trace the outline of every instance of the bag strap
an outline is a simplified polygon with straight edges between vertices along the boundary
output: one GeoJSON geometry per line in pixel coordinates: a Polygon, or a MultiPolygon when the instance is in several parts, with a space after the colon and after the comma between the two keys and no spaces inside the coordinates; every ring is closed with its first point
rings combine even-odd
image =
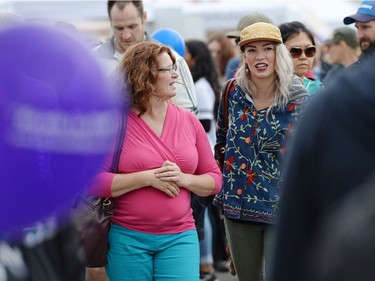
{"type": "MultiPolygon", "coordinates": [[[[121,154],[121,150],[122,148],[125,135],[125,125],[126,127],[125,120],[125,108],[122,108],[121,115],[120,113],[119,127],[119,135],[117,139],[116,145],[110,169],[110,172],[115,173],[117,172],[118,168],[119,159],[121,154]]],[[[92,197],[99,198],[100,202],[103,208],[107,211],[111,209],[113,205],[113,201],[111,198],[107,197],[102,197],[90,196],[92,197]]],[[[73,202],[73,208],[77,208],[77,205],[78,207],[81,201],[87,202],[84,204],[92,204],[87,201],[88,196],[83,196],[78,194],[73,202]]]]}
{"type": "Polygon", "coordinates": [[[120,129],[119,136],[117,140],[116,146],[112,162],[110,169],[110,172],[115,173],[116,173],[118,169],[118,165],[120,156],[125,134],[125,115],[126,114],[122,113],[120,115],[120,129]]]}
{"type": "MultiPolygon", "coordinates": [[[[125,115],[123,110],[120,116],[120,124],[119,130],[120,128],[119,136],[117,140],[116,146],[112,162],[110,169],[110,172],[115,173],[118,171],[118,166],[119,160],[121,153],[122,148],[125,135],[125,115]]],[[[113,212],[113,201],[111,198],[107,197],[101,197],[101,201],[102,207],[106,212],[113,212]]]]}
{"type": "Polygon", "coordinates": [[[233,78],[229,80],[224,84],[224,89],[222,92],[222,105],[224,118],[225,124],[225,131],[227,131],[229,126],[228,113],[228,104],[229,94],[230,90],[234,84],[236,80],[237,79],[233,78]]]}

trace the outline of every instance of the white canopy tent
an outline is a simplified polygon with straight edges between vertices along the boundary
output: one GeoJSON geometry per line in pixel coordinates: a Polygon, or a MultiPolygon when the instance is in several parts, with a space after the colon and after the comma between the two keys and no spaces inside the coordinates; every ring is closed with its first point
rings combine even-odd
{"type": "MultiPolygon", "coordinates": [[[[163,0],[144,0],[145,8],[149,15],[148,29],[150,33],[159,28],[172,27],[181,33],[184,38],[192,38],[205,39],[207,32],[215,30],[230,30],[235,28],[239,19],[248,13],[256,11],[267,15],[277,24],[288,21],[298,20],[303,22],[314,31],[319,41],[325,39],[335,27],[344,25],[342,21],[345,16],[355,13],[359,1],[329,0],[242,0],[187,0],[183,1],[163,0]]],[[[8,10],[22,15],[28,18],[52,21],[63,21],[75,24],[78,28],[100,36],[109,36],[109,27],[106,9],[106,1],[101,0],[95,1],[59,1],[55,0],[43,1],[8,1],[0,0],[0,10],[8,10]]]]}

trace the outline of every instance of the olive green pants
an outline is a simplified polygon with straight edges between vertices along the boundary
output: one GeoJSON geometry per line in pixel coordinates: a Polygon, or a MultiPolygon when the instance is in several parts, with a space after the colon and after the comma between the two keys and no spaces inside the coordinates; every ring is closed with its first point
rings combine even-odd
{"type": "Polygon", "coordinates": [[[269,260],[269,256],[268,252],[271,248],[273,226],[268,224],[256,223],[245,223],[239,222],[225,218],[224,223],[225,221],[226,234],[232,257],[236,270],[239,281],[265,281],[265,276],[266,266],[269,260]]]}

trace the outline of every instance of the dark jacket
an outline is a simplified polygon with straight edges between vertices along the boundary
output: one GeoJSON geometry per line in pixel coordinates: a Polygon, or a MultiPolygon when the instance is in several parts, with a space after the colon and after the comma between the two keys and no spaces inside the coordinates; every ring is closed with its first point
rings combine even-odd
{"type": "Polygon", "coordinates": [[[355,71],[349,72],[338,80],[335,84],[329,86],[318,95],[311,103],[300,120],[291,149],[287,165],[287,169],[281,202],[281,207],[271,268],[268,281],[295,281],[306,280],[305,275],[310,274],[304,271],[309,254],[314,244],[315,231],[320,225],[321,221],[335,204],[348,193],[364,183],[375,170],[375,84],[374,73],[375,57],[363,62],[355,71]]]}

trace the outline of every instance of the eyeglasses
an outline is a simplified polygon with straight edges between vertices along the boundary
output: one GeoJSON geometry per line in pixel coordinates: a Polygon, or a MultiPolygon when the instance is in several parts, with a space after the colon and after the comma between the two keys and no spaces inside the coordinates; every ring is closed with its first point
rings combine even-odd
{"type": "Polygon", "coordinates": [[[166,72],[168,71],[169,73],[176,72],[177,70],[177,65],[173,64],[175,65],[170,66],[172,67],[166,68],[161,68],[157,70],[160,72],[166,72]]]}
{"type": "Polygon", "coordinates": [[[315,56],[316,50],[315,46],[310,46],[312,47],[309,47],[304,50],[300,48],[296,47],[291,48],[289,51],[293,59],[294,58],[298,58],[304,53],[306,57],[310,58],[315,56]]]}

